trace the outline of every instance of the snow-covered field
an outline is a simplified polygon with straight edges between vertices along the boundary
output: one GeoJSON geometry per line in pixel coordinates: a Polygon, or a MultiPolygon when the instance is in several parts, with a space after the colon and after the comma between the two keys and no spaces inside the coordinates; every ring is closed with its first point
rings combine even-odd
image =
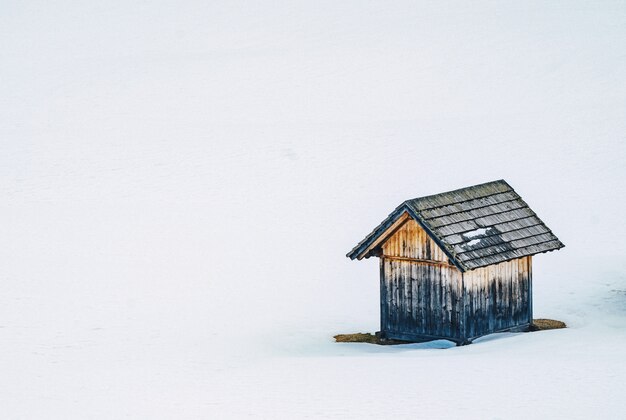
{"type": "Polygon", "coordinates": [[[626,243],[626,3],[569,1],[531,2],[348,1],[270,2],[114,2],[3,2],[0,11],[0,419],[382,418],[469,419],[626,418],[626,243]],[[508,181],[567,246],[562,250],[534,258],[534,316],[564,320],[569,329],[528,334],[497,334],[460,349],[444,341],[391,347],[333,343],[332,334],[378,329],[378,261],[350,262],[344,254],[403,200],[502,178],[508,181]]]}

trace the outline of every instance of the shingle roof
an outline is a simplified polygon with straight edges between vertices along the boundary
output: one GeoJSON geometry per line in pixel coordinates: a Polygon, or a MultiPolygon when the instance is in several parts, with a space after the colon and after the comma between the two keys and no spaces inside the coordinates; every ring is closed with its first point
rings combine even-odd
{"type": "Polygon", "coordinates": [[[465,271],[494,264],[513,259],[558,249],[565,247],[558,239],[527,205],[504,179],[452,191],[405,201],[351,251],[347,255],[350,259],[369,257],[370,254],[361,255],[403,214],[407,213],[421,225],[461,271],[465,271]]]}

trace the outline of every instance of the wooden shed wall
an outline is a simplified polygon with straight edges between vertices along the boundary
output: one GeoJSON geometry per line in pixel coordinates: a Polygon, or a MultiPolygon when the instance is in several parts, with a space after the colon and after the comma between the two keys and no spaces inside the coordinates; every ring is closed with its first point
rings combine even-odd
{"type": "Polygon", "coordinates": [[[460,342],[493,332],[526,325],[532,321],[531,256],[477,269],[463,273],[450,263],[446,255],[421,227],[418,223],[410,218],[387,237],[381,245],[381,330],[387,337],[409,340],[432,337],[450,338],[460,342]]]}
{"type": "Polygon", "coordinates": [[[409,219],[382,244],[383,256],[392,257],[396,257],[436,261],[449,263],[448,258],[438,245],[434,242],[421,226],[414,219],[409,219]]]}
{"type": "Polygon", "coordinates": [[[455,267],[443,264],[427,264],[416,261],[381,258],[381,329],[387,337],[408,340],[414,340],[424,336],[460,338],[462,334],[462,323],[461,272],[455,267]]]}
{"type": "Polygon", "coordinates": [[[388,337],[409,340],[424,336],[460,337],[462,307],[461,290],[461,273],[457,268],[450,264],[447,256],[415,220],[409,219],[396,230],[382,245],[381,268],[381,329],[388,337]]]}
{"type": "Polygon", "coordinates": [[[532,269],[531,256],[525,257],[473,270],[463,273],[463,291],[466,322],[466,338],[472,338],[493,332],[526,325],[532,322],[532,269]]]}

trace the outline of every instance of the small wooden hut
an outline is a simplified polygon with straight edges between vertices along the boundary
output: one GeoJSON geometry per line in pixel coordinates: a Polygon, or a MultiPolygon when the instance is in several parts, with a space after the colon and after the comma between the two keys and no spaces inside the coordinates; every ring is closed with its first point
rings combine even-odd
{"type": "Polygon", "coordinates": [[[510,186],[504,179],[448,192],[409,200],[401,204],[377,227],[347,254],[348,258],[360,260],[374,256],[380,258],[380,301],[381,335],[385,338],[409,341],[423,341],[435,339],[448,339],[460,345],[471,343],[473,339],[494,332],[527,330],[532,322],[532,255],[565,247],[510,186]]]}

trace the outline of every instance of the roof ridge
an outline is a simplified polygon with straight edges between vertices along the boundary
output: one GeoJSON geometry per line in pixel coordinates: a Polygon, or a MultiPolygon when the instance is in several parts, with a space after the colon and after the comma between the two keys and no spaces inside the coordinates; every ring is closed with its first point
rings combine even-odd
{"type": "MultiPolygon", "coordinates": [[[[530,217],[534,216],[537,217],[530,209],[526,203],[522,203],[526,204],[512,209],[508,209],[496,212],[490,214],[459,221],[455,221],[437,226],[436,225],[435,229],[439,229],[453,225],[484,218],[503,214],[513,212],[516,210],[525,209],[529,209],[533,213],[530,217]]],[[[424,219],[428,221],[435,219],[436,218],[424,219]]],[[[485,227],[479,225],[479,228],[485,227]]],[[[516,201],[520,199],[518,199],[511,201],[516,201]]]]}
{"type": "MultiPolygon", "coordinates": [[[[418,197],[406,200],[404,201],[412,201],[425,199],[456,193],[461,191],[465,191],[480,187],[486,186],[492,184],[504,184],[508,186],[512,191],[513,189],[504,179],[500,179],[470,186],[434,194],[418,197]]],[[[502,192],[494,193],[488,195],[484,197],[501,193],[502,192]]],[[[482,198],[481,196],[476,198],[482,198]]]]}
{"type": "Polygon", "coordinates": [[[393,225],[405,212],[418,223],[449,259],[461,272],[502,262],[508,260],[562,248],[563,244],[528,205],[518,193],[504,180],[502,179],[404,201],[390,214],[347,255],[351,259],[360,259],[380,255],[380,245],[393,225]],[[471,249],[464,249],[470,242],[478,247],[471,249]],[[479,238],[487,240],[481,244],[472,241],[479,238]],[[508,230],[498,232],[498,225],[508,230]],[[535,240],[539,241],[532,244],[527,243],[535,240]],[[491,227],[497,230],[488,232],[491,227]]]}
{"type": "MultiPolygon", "coordinates": [[[[515,198],[499,202],[496,204],[501,204],[507,201],[511,201],[522,198],[513,190],[506,190],[478,197],[472,198],[465,200],[443,205],[424,208],[420,211],[427,212],[431,212],[437,209],[441,209],[445,207],[450,207],[455,206],[461,204],[466,204],[470,202],[489,199],[498,195],[511,194],[511,193],[515,195],[515,198]]],[[[461,210],[457,212],[468,211],[490,206],[495,204],[487,204],[487,205],[475,207],[467,210],[461,210]]],[[[452,214],[456,212],[452,212],[447,214],[452,214]]],[[[418,199],[412,199],[415,200],[420,200],[418,199]]]]}
{"type": "MultiPolygon", "coordinates": [[[[466,213],[471,212],[476,210],[480,210],[485,208],[508,203],[521,200],[519,196],[518,197],[511,199],[506,200],[499,202],[496,204],[489,204],[465,210],[461,210],[448,213],[444,215],[446,217],[454,215],[461,213],[466,213]]],[[[424,220],[430,220],[437,219],[443,216],[429,216],[431,217],[424,217],[424,220]]],[[[422,211],[433,210],[431,209],[450,206],[455,204],[450,204],[452,205],[447,205],[443,206],[430,208],[425,210],[420,210],[422,211]]],[[[462,202],[454,203],[456,204],[465,203],[476,199],[473,199],[462,202]]],[[[461,221],[453,223],[459,223],[463,221],[461,221]]],[[[486,198],[486,196],[480,198],[486,198]]],[[[484,217],[483,215],[478,217],[484,217]]],[[[513,210],[510,209],[506,211],[513,210]]]]}

